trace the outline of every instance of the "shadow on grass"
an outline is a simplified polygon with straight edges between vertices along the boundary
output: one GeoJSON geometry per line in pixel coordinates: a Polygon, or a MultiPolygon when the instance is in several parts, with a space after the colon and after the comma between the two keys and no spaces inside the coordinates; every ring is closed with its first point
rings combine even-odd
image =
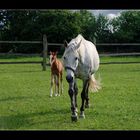
{"type": "MultiPolygon", "coordinates": [[[[42,65],[39,63],[35,64],[15,64],[7,65],[9,64],[0,65],[3,67],[0,67],[0,74],[8,74],[6,73],[10,74],[23,73],[37,73],[44,72],[46,71],[42,71],[42,65]]],[[[46,67],[47,69],[45,70],[50,70],[50,66],[47,65],[46,67]]]]}
{"type": "Polygon", "coordinates": [[[140,69],[136,69],[138,70],[131,70],[129,71],[134,73],[135,72],[140,72],[140,69]]]}
{"type": "Polygon", "coordinates": [[[9,101],[14,101],[12,100],[16,101],[14,100],[20,100],[29,99],[33,97],[25,96],[18,96],[16,97],[9,97],[2,99],[0,99],[0,102],[9,101]]]}
{"type": "Polygon", "coordinates": [[[0,116],[0,130],[23,130],[19,128],[23,127],[22,128],[24,127],[24,130],[39,129],[36,127],[35,129],[35,126],[42,124],[51,125],[52,123],[52,121],[58,121],[58,118],[54,116],[58,115],[56,116],[60,115],[65,117],[69,112],[69,110],[67,109],[53,109],[49,111],[43,111],[32,113],[25,114],[21,114],[5,116],[0,116]],[[37,121],[34,120],[34,117],[38,117],[37,121]],[[44,117],[41,121],[40,117],[41,118],[44,117]]]}
{"type": "Polygon", "coordinates": [[[13,71],[14,70],[11,71],[9,70],[5,71],[5,68],[3,72],[0,68],[0,73],[4,74],[7,73],[15,74],[18,73],[38,73],[42,72],[42,69],[40,65],[40,70],[23,70],[19,69],[18,71],[18,69],[13,71]]]}
{"type": "Polygon", "coordinates": [[[2,55],[1,53],[0,58],[1,59],[23,59],[25,58],[38,57],[36,58],[40,57],[40,58],[42,57],[38,54],[35,55],[25,54],[14,55],[16,54],[10,54],[6,53],[8,54],[4,54],[2,55]]]}

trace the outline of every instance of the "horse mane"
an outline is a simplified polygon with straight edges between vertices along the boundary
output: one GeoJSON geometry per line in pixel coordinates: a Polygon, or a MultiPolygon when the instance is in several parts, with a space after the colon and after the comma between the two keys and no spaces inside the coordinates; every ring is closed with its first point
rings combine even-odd
{"type": "Polygon", "coordinates": [[[68,45],[72,44],[76,44],[80,43],[81,40],[85,40],[83,36],[80,34],[78,35],[77,36],[77,37],[71,40],[68,45]]]}
{"type": "Polygon", "coordinates": [[[76,43],[78,44],[81,40],[85,40],[83,36],[80,34],[75,38],[76,43]]]}
{"type": "MultiPolygon", "coordinates": [[[[70,46],[75,46],[81,42],[81,40],[85,40],[83,36],[80,34],[78,36],[70,41],[68,45],[68,46],[72,45],[70,46]]],[[[70,48],[75,49],[73,47],[70,48]]]]}

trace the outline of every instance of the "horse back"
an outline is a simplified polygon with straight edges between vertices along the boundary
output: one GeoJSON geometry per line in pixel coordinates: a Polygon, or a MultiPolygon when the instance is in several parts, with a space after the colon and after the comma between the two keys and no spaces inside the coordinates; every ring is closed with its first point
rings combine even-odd
{"type": "Polygon", "coordinates": [[[81,60],[83,63],[82,67],[86,67],[85,68],[87,67],[87,70],[90,66],[92,72],[93,70],[94,72],[98,70],[99,66],[99,55],[97,51],[96,46],[91,42],[87,40],[85,40],[81,43],[80,52],[81,60]]]}

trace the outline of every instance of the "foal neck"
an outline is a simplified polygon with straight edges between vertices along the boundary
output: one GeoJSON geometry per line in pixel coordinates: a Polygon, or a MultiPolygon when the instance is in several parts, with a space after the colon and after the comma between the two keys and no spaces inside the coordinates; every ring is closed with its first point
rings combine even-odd
{"type": "Polygon", "coordinates": [[[53,56],[51,61],[51,65],[54,64],[56,64],[57,60],[58,60],[56,56],[53,56]]]}

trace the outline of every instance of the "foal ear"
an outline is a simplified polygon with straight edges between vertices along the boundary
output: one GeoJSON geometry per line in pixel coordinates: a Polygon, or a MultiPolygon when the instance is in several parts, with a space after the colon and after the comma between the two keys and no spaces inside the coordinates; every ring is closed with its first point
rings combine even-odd
{"type": "Polygon", "coordinates": [[[68,43],[65,39],[64,42],[64,47],[68,47],[68,43]]]}

